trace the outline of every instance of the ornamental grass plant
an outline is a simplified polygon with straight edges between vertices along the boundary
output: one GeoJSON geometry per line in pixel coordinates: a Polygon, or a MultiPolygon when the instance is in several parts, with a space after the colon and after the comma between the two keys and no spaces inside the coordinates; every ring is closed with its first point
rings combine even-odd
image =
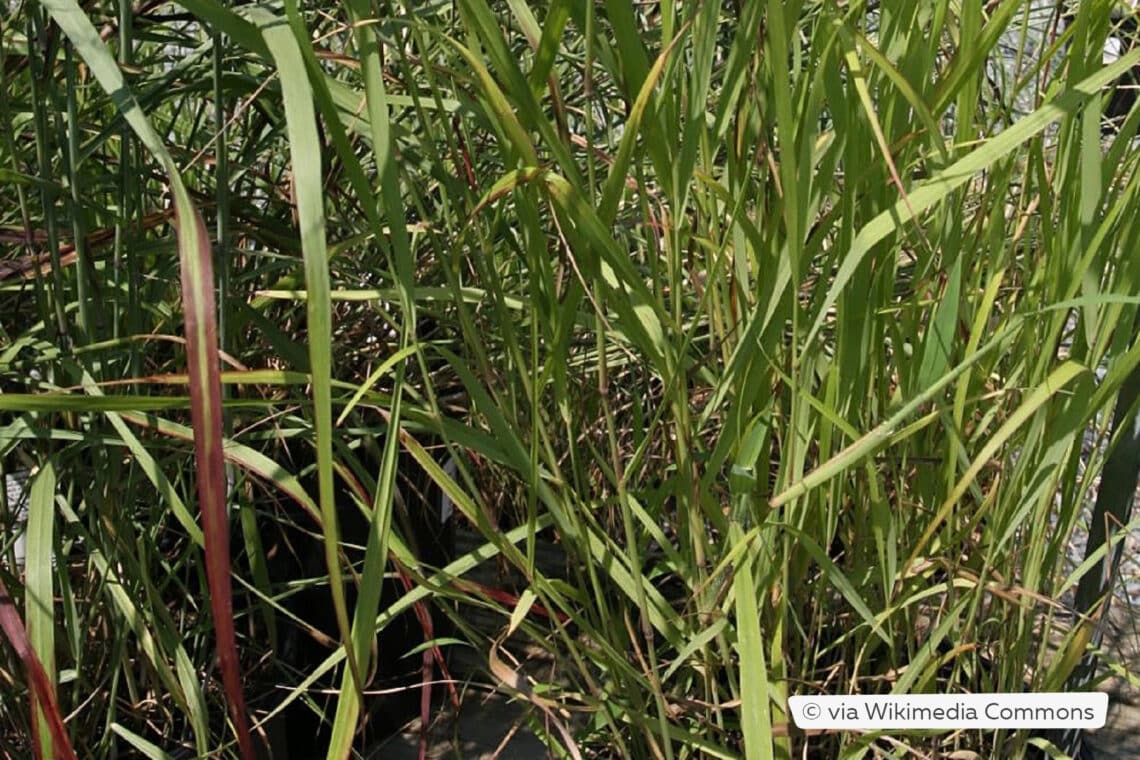
{"type": "Polygon", "coordinates": [[[526,726],[560,758],[1020,756],[1060,740],[1024,731],[802,733],[790,721],[789,695],[1058,691],[1111,670],[1137,681],[1109,651],[1092,662],[1105,600],[1127,581],[1114,571],[1134,520],[1140,247],[1139,111],[1127,98],[1140,47],[1106,63],[1104,47],[1130,17],[1106,0],[1054,7],[1024,0],[743,0],[688,2],[469,0],[224,3],[213,0],[12,0],[0,13],[0,463],[22,480],[27,519],[6,499],[0,561],[0,750],[12,757],[254,757],[277,712],[299,704],[326,723],[329,758],[362,757],[384,630],[405,611],[446,622],[409,656],[431,682],[424,717],[454,699],[435,653],[462,649],[482,665],[471,680],[518,700],[526,726]],[[479,548],[436,564],[417,551],[407,515],[429,508],[410,482],[443,492],[479,548]],[[317,588],[332,621],[320,666],[300,673],[280,665],[295,616],[289,598],[317,588]],[[316,553],[304,578],[275,578],[275,525],[310,534],[316,553]],[[464,581],[490,562],[523,580],[496,590],[464,581]],[[552,544],[566,557],[565,573],[547,573],[535,557],[552,544]],[[548,653],[541,673],[515,660],[528,648],[548,653]],[[493,631],[468,625],[471,609],[493,612],[493,631]],[[1072,558],[1074,535],[1089,535],[1089,554],[1072,558]],[[345,531],[345,508],[364,518],[364,530],[345,531]]]}

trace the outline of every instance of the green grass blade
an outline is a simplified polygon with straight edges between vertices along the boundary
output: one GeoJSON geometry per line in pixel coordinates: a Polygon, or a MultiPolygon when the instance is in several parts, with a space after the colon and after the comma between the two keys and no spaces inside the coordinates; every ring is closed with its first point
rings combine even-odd
{"type": "MultiPolygon", "coordinates": [[[[291,158],[307,290],[306,306],[310,369],[312,376],[313,409],[320,509],[324,534],[324,552],[335,616],[342,643],[347,646],[351,638],[342,570],[338,548],[340,541],[334,483],[332,445],[333,425],[331,405],[332,342],[330,280],[325,230],[323,179],[321,169],[322,150],[317,130],[312,91],[302,55],[291,28],[286,20],[259,8],[250,11],[279,70],[286,118],[286,128],[291,158]]],[[[358,688],[362,684],[360,666],[351,651],[348,658],[349,670],[358,688]]]]}
{"type": "Polygon", "coordinates": [[[172,756],[163,751],[160,747],[131,731],[118,723],[111,724],[111,729],[114,733],[122,738],[144,757],[150,760],[172,760],[172,756]]]}
{"type": "Polygon", "coordinates": [[[604,187],[597,214],[602,223],[608,226],[612,224],[618,208],[618,204],[625,187],[629,165],[640,134],[643,121],[647,118],[651,120],[656,116],[653,107],[653,94],[664,71],[671,54],[682,41],[688,28],[688,24],[663,50],[645,76],[632,107],[612,166],[604,187]]]}
{"type": "MultiPolygon", "coordinates": [[[[755,582],[753,550],[748,551],[735,570],[733,581],[733,593],[736,617],[737,643],[741,676],[741,699],[740,710],[746,760],[770,760],[774,757],[771,730],[772,722],[769,704],[768,668],[764,654],[765,646],[760,627],[760,614],[757,603],[757,592],[755,582]]],[[[732,542],[739,545],[744,539],[742,531],[734,524],[732,542]]]]}
{"type": "MultiPolygon", "coordinates": [[[[53,570],[56,483],[55,462],[49,457],[33,478],[28,506],[25,582],[25,615],[28,639],[34,653],[47,675],[51,692],[46,698],[56,700],[55,617],[53,570]]],[[[33,730],[38,740],[39,755],[44,758],[54,757],[53,740],[46,715],[37,705],[33,710],[35,723],[33,730]]],[[[36,706],[38,697],[31,701],[36,706]]]]}

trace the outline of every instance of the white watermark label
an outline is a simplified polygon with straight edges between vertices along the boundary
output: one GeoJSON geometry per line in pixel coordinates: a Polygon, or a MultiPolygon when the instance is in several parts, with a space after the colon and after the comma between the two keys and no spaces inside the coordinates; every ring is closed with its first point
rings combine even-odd
{"type": "Polygon", "coordinates": [[[1056,728],[1101,728],[1106,722],[1109,695],[1099,692],[1076,693],[1006,693],[954,695],[836,696],[791,696],[789,700],[794,723],[801,729],[865,729],[1056,728]]]}

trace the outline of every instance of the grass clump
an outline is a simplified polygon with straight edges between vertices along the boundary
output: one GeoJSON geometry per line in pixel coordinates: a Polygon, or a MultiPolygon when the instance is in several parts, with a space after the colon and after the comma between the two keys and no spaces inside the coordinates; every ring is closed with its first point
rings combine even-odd
{"type": "MultiPolygon", "coordinates": [[[[344,3],[308,10],[293,2],[232,9],[209,0],[136,4],[56,0],[4,10],[0,216],[0,454],[7,469],[32,469],[27,573],[0,571],[49,679],[71,740],[81,757],[250,754],[246,723],[283,702],[306,701],[330,723],[328,757],[361,754],[378,633],[416,602],[447,617],[484,665],[487,683],[523,700],[529,725],[557,754],[661,758],[975,752],[1005,758],[1046,740],[1023,731],[801,733],[791,724],[788,695],[1056,691],[1084,658],[1107,586],[1085,581],[1128,528],[1136,464],[1114,467],[1110,530],[1094,534],[1092,561],[1074,571],[1067,552],[1104,461],[1096,446],[1128,427],[1140,353],[1135,344],[1138,109],[1121,110],[1114,86],[1140,62],[1140,50],[1103,62],[1113,3],[1081,2],[1066,19],[1026,2],[496,3],[344,3]],[[268,529],[291,520],[323,540],[306,582],[328,591],[334,700],[314,701],[303,674],[273,669],[290,623],[289,586],[272,575],[268,529]],[[416,483],[446,493],[483,547],[440,567],[415,552],[416,483]],[[521,582],[497,593],[463,579],[477,564],[508,566],[521,582]],[[550,653],[551,669],[536,682],[509,663],[527,644],[550,653]],[[536,560],[549,542],[565,554],[565,573],[551,572],[536,560]],[[499,615],[493,633],[466,624],[474,607],[499,615]],[[348,490],[365,528],[342,532],[348,490]],[[298,444],[313,472],[300,474],[281,442],[298,444]],[[399,599],[384,590],[385,568],[401,579],[399,599]]],[[[47,716],[21,698],[0,700],[12,747],[48,754],[47,716]]],[[[22,669],[1,686],[13,698],[29,688],[22,669]]]]}

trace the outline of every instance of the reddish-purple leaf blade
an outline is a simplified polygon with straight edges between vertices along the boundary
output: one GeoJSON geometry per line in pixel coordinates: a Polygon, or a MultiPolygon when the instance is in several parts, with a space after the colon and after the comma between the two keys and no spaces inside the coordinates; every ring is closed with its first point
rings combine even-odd
{"type": "Polygon", "coordinates": [[[251,760],[255,757],[242,690],[240,662],[236,645],[230,574],[229,531],[226,504],[226,484],[223,448],[222,400],[212,259],[208,236],[202,217],[196,208],[190,208],[190,219],[177,214],[178,233],[180,238],[181,278],[186,331],[191,412],[197,470],[197,487],[200,503],[210,601],[217,639],[219,666],[242,757],[251,760]]]}
{"type": "Polygon", "coordinates": [[[211,254],[205,225],[182,180],[179,168],[128,88],[117,65],[87,15],[76,0],[40,0],[58,26],[74,44],[93,73],[147,149],[160,160],[169,178],[175,213],[186,324],[192,422],[195,432],[195,447],[208,579],[223,682],[243,759],[255,760],[242,692],[233,620],[229,570],[228,530],[222,437],[221,389],[211,254]]]}
{"type": "MultiPolygon", "coordinates": [[[[22,620],[1,579],[0,581],[0,628],[26,669],[31,696],[33,727],[36,723],[35,712],[37,707],[42,710],[50,731],[55,758],[62,760],[77,760],[66,731],[56,697],[44,668],[32,649],[22,620]]],[[[40,756],[40,745],[35,743],[35,750],[38,760],[47,760],[40,756]]]]}

